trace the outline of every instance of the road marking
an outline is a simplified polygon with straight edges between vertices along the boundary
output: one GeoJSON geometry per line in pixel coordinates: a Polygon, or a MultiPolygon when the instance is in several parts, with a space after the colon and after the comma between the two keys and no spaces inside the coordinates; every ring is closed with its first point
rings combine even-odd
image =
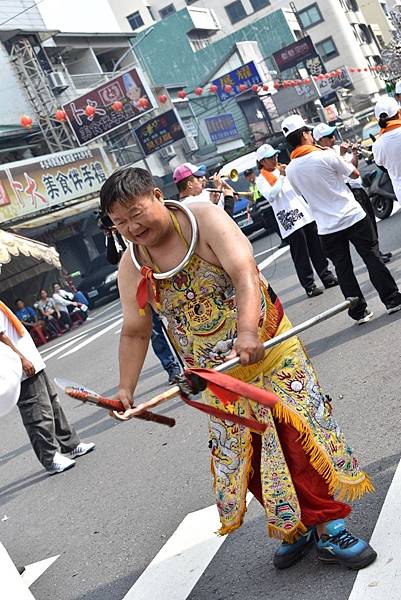
{"type": "Polygon", "coordinates": [[[27,565],[23,574],[22,573],[22,578],[25,584],[29,587],[55,562],[59,557],[61,555],[57,555],[38,562],[27,565]]]}
{"type": "Polygon", "coordinates": [[[44,360],[48,360],[53,357],[56,356],[65,350],[65,349],[83,339],[88,334],[84,331],[78,336],[74,336],[74,339],[70,339],[66,341],[56,349],[48,354],[47,353],[44,357],[43,355],[44,360]]]}
{"type": "Polygon", "coordinates": [[[89,327],[85,327],[78,332],[74,335],[62,340],[55,344],[50,347],[44,349],[40,352],[42,357],[46,358],[45,354],[48,352],[52,352],[55,348],[62,346],[72,340],[76,340],[81,337],[111,321],[116,319],[121,316],[121,312],[118,313],[96,324],[89,327]]]}
{"type": "Polygon", "coordinates": [[[258,253],[254,255],[254,258],[258,258],[258,257],[273,251],[279,247],[279,245],[275,245],[268,249],[258,253]]]}
{"type": "Polygon", "coordinates": [[[277,259],[284,254],[288,252],[290,248],[289,246],[284,246],[286,247],[280,248],[270,256],[264,260],[260,263],[258,265],[259,270],[261,271],[263,270],[271,264],[277,259]]]}
{"type": "MultiPolygon", "coordinates": [[[[170,600],[185,600],[190,593],[225,540],[227,536],[218,537],[215,532],[220,526],[217,509],[215,504],[204,509],[188,514],[174,533],[125,596],[123,600],[145,600],[163,598],[170,600]]],[[[248,492],[247,497],[247,504],[254,497],[248,492]]]]}
{"type": "Polygon", "coordinates": [[[401,462],[397,469],[387,494],[370,541],[372,546],[378,552],[378,557],[373,564],[359,572],[355,581],[349,600],[400,600],[401,594],[401,555],[399,546],[401,537],[401,514],[399,508],[401,492],[401,462]]]}
{"type": "Polygon", "coordinates": [[[62,359],[80,350],[84,347],[89,344],[96,339],[102,336],[110,330],[115,327],[121,324],[123,320],[122,317],[107,327],[88,338],[80,343],[76,346],[75,346],[70,350],[60,356],[58,356],[58,360],[62,359]]]}
{"type": "Polygon", "coordinates": [[[33,595],[28,588],[58,559],[59,555],[34,563],[25,567],[25,571],[21,577],[14,564],[3,545],[0,543],[0,559],[1,585],[2,598],[16,600],[35,600],[33,595]]]}

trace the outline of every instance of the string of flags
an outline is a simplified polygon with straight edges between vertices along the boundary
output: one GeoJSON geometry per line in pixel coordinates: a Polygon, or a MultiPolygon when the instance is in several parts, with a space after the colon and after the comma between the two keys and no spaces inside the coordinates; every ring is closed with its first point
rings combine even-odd
{"type": "MultiPolygon", "coordinates": [[[[309,84],[313,81],[318,82],[324,80],[341,77],[344,73],[344,69],[337,69],[330,72],[308,77],[303,79],[279,80],[275,80],[269,83],[254,84],[249,86],[244,83],[238,85],[239,92],[251,91],[257,93],[261,91],[272,92],[272,87],[277,90],[309,84]]],[[[386,71],[388,67],[384,65],[375,65],[363,68],[348,67],[348,73],[374,73],[386,71]]],[[[194,95],[200,97],[203,93],[216,94],[218,91],[218,86],[212,83],[206,88],[199,86],[192,91],[194,95]]],[[[28,115],[22,115],[20,118],[20,125],[27,129],[33,128],[33,119],[28,115]]],[[[62,123],[67,121],[67,113],[62,109],[57,109],[54,114],[53,118],[57,121],[62,123]]],[[[150,108],[150,103],[147,97],[142,97],[137,102],[138,107],[145,109],[150,108]]],[[[93,118],[96,113],[96,107],[88,104],[85,109],[86,116],[93,118]]],[[[114,112],[121,112],[124,108],[123,102],[116,100],[111,107],[114,112]]],[[[177,91],[177,97],[182,100],[188,99],[189,93],[183,89],[177,91]]],[[[165,93],[158,96],[159,103],[163,104],[167,102],[169,98],[165,93]]],[[[227,83],[223,88],[225,93],[229,94],[233,92],[233,86],[227,83]]]]}

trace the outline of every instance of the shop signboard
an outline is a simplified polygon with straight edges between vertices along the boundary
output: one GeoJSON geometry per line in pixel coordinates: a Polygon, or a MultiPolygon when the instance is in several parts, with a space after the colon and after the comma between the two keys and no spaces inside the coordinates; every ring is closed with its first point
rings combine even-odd
{"type": "Polygon", "coordinates": [[[84,197],[97,192],[112,170],[112,166],[102,148],[98,147],[91,148],[79,148],[63,152],[41,156],[0,166],[0,223],[26,216],[30,216],[41,211],[84,197]]]}
{"type": "Polygon", "coordinates": [[[151,119],[136,129],[135,133],[145,155],[147,156],[180,140],[185,138],[185,133],[183,128],[174,109],[172,109],[151,119]]]}
{"type": "Polygon", "coordinates": [[[262,84],[262,80],[260,76],[257,68],[254,62],[252,61],[246,63],[214,80],[212,83],[217,86],[216,94],[222,102],[234,97],[241,93],[240,85],[245,85],[249,88],[255,84],[259,85],[262,84]],[[225,86],[231,86],[231,91],[227,91],[225,86]]]}

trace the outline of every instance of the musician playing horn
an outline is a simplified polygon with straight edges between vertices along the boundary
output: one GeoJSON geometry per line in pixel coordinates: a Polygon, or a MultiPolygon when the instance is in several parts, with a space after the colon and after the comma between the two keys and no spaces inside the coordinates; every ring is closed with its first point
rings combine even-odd
{"type": "Polygon", "coordinates": [[[209,390],[203,391],[205,403],[226,412],[227,419],[209,416],[209,439],[217,507],[221,522],[220,535],[231,533],[241,525],[246,511],[246,495],[248,488],[265,508],[268,534],[282,541],[273,558],[276,568],[290,567],[316,542],[319,559],[328,562],[336,562],[355,569],[365,567],[375,559],[377,553],[366,543],[347,532],[344,519],[352,510],[346,502],[373,490],[367,475],[363,472],[332,415],[330,402],[321,389],[311,364],[298,338],[284,342],[264,355],[263,342],[291,327],[278,297],[257,270],[250,243],[229,216],[213,204],[195,203],[189,208],[181,203],[164,200],[150,173],[143,169],[128,167],[114,172],[103,185],[100,195],[102,212],[108,214],[121,235],[131,243],[121,260],[119,271],[119,286],[124,320],[120,340],[120,379],[117,397],[127,409],[121,418],[131,417],[135,409],[130,409],[148,347],[151,328],[151,305],[167,320],[171,340],[187,367],[213,367],[234,356],[239,356],[241,364],[230,372],[233,377],[273,391],[281,400],[271,409],[242,397],[236,402],[226,404],[209,390]],[[267,426],[263,435],[254,434],[249,428],[232,422],[230,414],[254,419],[267,426]]]}
{"type": "Polygon", "coordinates": [[[338,285],[337,280],[328,268],[328,261],[324,254],[317,231],[317,227],[310,210],[303,197],[295,192],[285,175],[285,165],[279,164],[277,158],[279,151],[267,143],[258,148],[256,154],[257,166],[260,173],[256,180],[256,185],[262,196],[269,201],[273,209],[274,216],[280,229],[281,237],[287,241],[290,247],[290,252],[298,278],[308,297],[316,297],[324,292],[315,285],[313,266],[325,288],[330,288],[338,285]]]}

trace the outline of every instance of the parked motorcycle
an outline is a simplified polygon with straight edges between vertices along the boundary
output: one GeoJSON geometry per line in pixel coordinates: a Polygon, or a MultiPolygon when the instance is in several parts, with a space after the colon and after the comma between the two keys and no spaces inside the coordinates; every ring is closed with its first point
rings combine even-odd
{"type": "Polygon", "coordinates": [[[394,203],[397,199],[388,173],[384,172],[372,162],[365,162],[365,166],[359,170],[361,170],[362,181],[364,186],[371,201],[376,217],[382,220],[388,218],[392,213],[394,203]]]}

